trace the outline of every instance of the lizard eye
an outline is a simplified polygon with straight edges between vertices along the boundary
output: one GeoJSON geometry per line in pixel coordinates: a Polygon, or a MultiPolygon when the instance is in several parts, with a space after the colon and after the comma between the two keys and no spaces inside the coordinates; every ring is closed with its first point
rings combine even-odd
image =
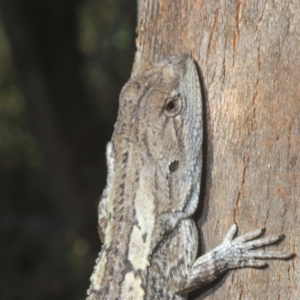
{"type": "Polygon", "coordinates": [[[179,96],[174,96],[176,97],[168,98],[167,99],[165,103],[164,110],[166,116],[170,117],[174,117],[179,114],[182,108],[182,102],[179,96]]]}

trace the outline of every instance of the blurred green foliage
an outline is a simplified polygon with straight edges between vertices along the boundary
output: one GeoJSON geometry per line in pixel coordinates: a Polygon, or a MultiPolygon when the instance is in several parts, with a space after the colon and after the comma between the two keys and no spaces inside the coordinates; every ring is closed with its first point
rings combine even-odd
{"type": "Polygon", "coordinates": [[[2,167],[12,167],[16,165],[25,165],[29,167],[34,167],[40,164],[41,160],[41,156],[36,146],[35,140],[30,133],[26,124],[26,113],[25,100],[18,86],[16,78],[16,73],[13,67],[12,59],[10,53],[10,47],[7,38],[6,38],[2,24],[0,22],[0,104],[0,159],[2,167]]]}
{"type": "MultiPolygon", "coordinates": [[[[98,97],[100,108],[108,120],[115,118],[116,102],[110,101],[103,101],[103,99],[108,99],[115,98],[116,86],[116,82],[117,78],[122,78],[122,81],[126,80],[129,76],[133,60],[134,48],[135,28],[131,21],[136,18],[135,3],[131,4],[131,14],[124,14],[126,4],[121,1],[114,1],[104,0],[100,6],[98,0],[90,0],[85,2],[84,6],[80,13],[80,34],[79,47],[86,56],[86,74],[88,81],[92,86],[98,97]]],[[[121,91],[117,89],[117,94],[121,91]]]]}
{"type": "MultiPolygon", "coordinates": [[[[62,231],[58,224],[63,224],[63,217],[55,212],[59,209],[59,203],[51,197],[45,188],[42,165],[44,158],[38,147],[38,143],[29,128],[29,124],[26,100],[22,93],[13,63],[10,46],[0,18],[0,196],[1,206],[0,215],[1,219],[0,280],[0,299],[84,299],[89,283],[89,279],[100,244],[97,234],[96,221],[96,208],[87,216],[95,220],[92,227],[80,232],[76,227],[62,231]]],[[[78,13],[78,44],[85,61],[82,77],[91,93],[97,101],[100,115],[109,124],[102,130],[111,132],[116,115],[118,96],[121,87],[130,75],[133,60],[136,16],[135,0],[130,4],[120,0],[84,1],[78,13]]],[[[104,185],[105,177],[103,179],[99,185],[104,185]]]]}

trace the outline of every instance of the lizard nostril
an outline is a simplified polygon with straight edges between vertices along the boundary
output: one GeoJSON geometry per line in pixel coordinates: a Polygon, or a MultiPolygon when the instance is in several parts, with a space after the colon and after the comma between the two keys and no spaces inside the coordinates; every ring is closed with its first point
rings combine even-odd
{"type": "Polygon", "coordinates": [[[169,171],[171,172],[175,172],[179,167],[179,161],[177,160],[175,161],[173,161],[169,166],[169,171]]]}

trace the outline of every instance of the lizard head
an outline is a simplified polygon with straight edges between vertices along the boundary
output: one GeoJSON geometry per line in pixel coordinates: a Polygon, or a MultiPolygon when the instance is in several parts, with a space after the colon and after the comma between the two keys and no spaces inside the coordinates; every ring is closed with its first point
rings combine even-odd
{"type": "Polygon", "coordinates": [[[141,159],[144,164],[149,166],[149,175],[151,169],[155,170],[155,176],[165,187],[165,192],[173,203],[166,204],[165,210],[184,209],[192,192],[198,196],[200,179],[202,136],[202,102],[199,78],[194,61],[187,55],[181,54],[171,56],[152,67],[140,75],[130,79],[123,89],[120,96],[120,105],[118,118],[115,128],[114,136],[131,142],[132,147],[137,159],[141,159]]]}

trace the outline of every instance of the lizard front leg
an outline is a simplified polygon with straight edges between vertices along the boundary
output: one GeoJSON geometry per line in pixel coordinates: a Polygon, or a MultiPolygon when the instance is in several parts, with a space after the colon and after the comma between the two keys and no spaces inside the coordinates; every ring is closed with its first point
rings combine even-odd
{"type": "Polygon", "coordinates": [[[238,268],[249,267],[259,268],[267,265],[266,259],[286,259],[293,256],[289,253],[274,251],[262,251],[264,250],[252,251],[255,249],[270,245],[275,243],[283,238],[283,235],[262,238],[256,239],[263,233],[263,229],[259,229],[243,235],[234,239],[237,229],[237,225],[233,224],[227,234],[222,244],[196,260],[183,278],[180,283],[178,281],[176,285],[177,286],[171,285],[176,293],[184,294],[214,280],[222,274],[229,270],[238,268]]]}
{"type": "Polygon", "coordinates": [[[234,239],[237,229],[237,224],[231,226],[222,244],[195,260],[197,244],[197,237],[196,242],[191,243],[196,231],[194,222],[190,219],[186,219],[181,221],[174,235],[169,239],[168,244],[162,247],[160,254],[168,249],[168,254],[166,260],[167,279],[168,285],[173,294],[182,295],[181,299],[185,299],[187,293],[204,285],[214,280],[227,271],[232,269],[248,267],[260,268],[267,265],[266,259],[285,259],[290,258],[293,254],[275,251],[252,250],[273,244],[282,239],[283,235],[261,238],[257,238],[263,233],[263,229],[256,230],[238,237],[234,239]],[[173,257],[177,257],[176,261],[173,257]]]}

